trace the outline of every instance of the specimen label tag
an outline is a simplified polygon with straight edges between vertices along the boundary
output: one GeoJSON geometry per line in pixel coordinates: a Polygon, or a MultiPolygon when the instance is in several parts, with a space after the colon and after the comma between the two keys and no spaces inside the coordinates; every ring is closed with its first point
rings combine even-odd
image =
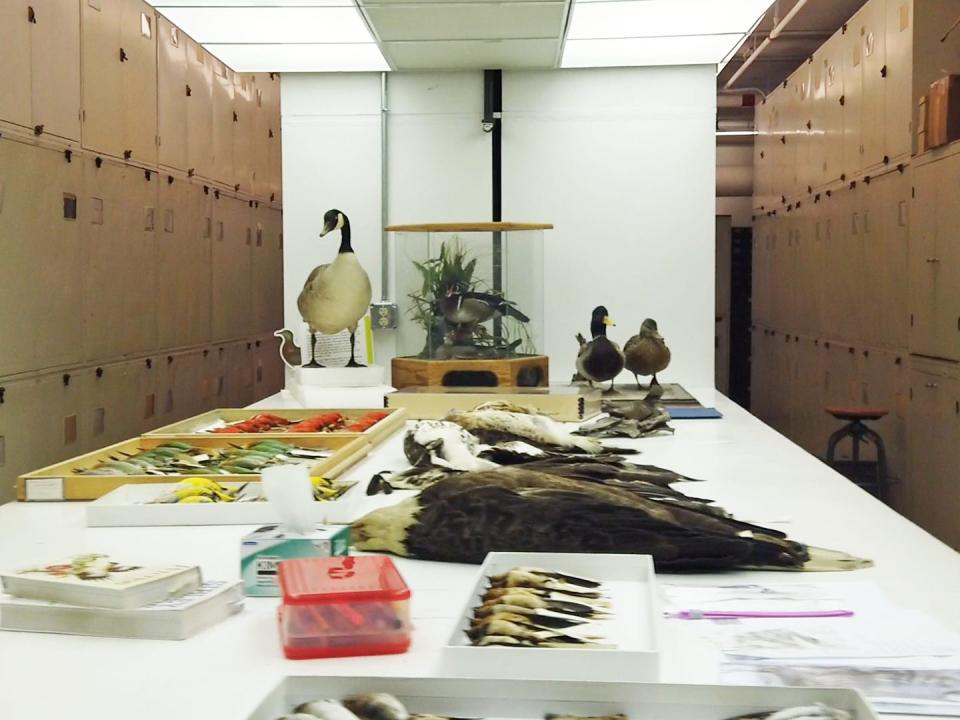
{"type": "Polygon", "coordinates": [[[25,495],[27,501],[60,501],[64,500],[64,483],[63,478],[31,478],[26,481],[25,495]]]}

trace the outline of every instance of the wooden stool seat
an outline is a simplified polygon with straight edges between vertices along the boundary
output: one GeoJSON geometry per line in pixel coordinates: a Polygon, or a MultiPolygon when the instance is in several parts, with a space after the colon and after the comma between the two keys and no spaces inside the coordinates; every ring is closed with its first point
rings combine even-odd
{"type": "Polygon", "coordinates": [[[825,411],[840,420],[846,420],[850,421],[859,420],[878,420],[887,415],[889,410],[881,408],[874,408],[858,406],[826,406],[825,411]]]}

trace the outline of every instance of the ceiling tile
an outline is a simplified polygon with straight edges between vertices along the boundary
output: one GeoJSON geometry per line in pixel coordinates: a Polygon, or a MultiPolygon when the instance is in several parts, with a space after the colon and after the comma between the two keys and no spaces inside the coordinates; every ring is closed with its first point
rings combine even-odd
{"type": "Polygon", "coordinates": [[[554,67],[560,44],[558,37],[553,39],[481,41],[447,41],[391,42],[383,43],[384,50],[397,70],[445,69],[478,69],[495,68],[514,69],[554,67]]]}
{"type": "Polygon", "coordinates": [[[363,3],[363,9],[381,41],[512,39],[559,38],[563,31],[568,3],[561,0],[554,2],[464,3],[433,4],[363,3]]]}

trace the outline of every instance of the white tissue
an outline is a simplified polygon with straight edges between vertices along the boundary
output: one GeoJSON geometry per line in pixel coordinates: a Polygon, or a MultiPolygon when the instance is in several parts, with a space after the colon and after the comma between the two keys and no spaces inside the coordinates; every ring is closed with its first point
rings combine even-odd
{"type": "Polygon", "coordinates": [[[314,529],[313,510],[315,504],[312,485],[307,467],[303,465],[280,465],[262,469],[263,488],[268,501],[273,504],[280,518],[280,523],[284,531],[291,533],[306,534],[314,529]]]}

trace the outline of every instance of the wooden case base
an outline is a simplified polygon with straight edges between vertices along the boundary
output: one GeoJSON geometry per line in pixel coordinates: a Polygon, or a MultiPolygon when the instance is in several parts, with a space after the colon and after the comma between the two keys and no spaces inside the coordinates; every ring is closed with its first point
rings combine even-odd
{"type": "Polygon", "coordinates": [[[428,386],[463,387],[546,387],[549,383],[549,359],[546,355],[513,358],[464,360],[431,360],[412,357],[400,357],[392,359],[392,385],[399,389],[428,386]]]}

